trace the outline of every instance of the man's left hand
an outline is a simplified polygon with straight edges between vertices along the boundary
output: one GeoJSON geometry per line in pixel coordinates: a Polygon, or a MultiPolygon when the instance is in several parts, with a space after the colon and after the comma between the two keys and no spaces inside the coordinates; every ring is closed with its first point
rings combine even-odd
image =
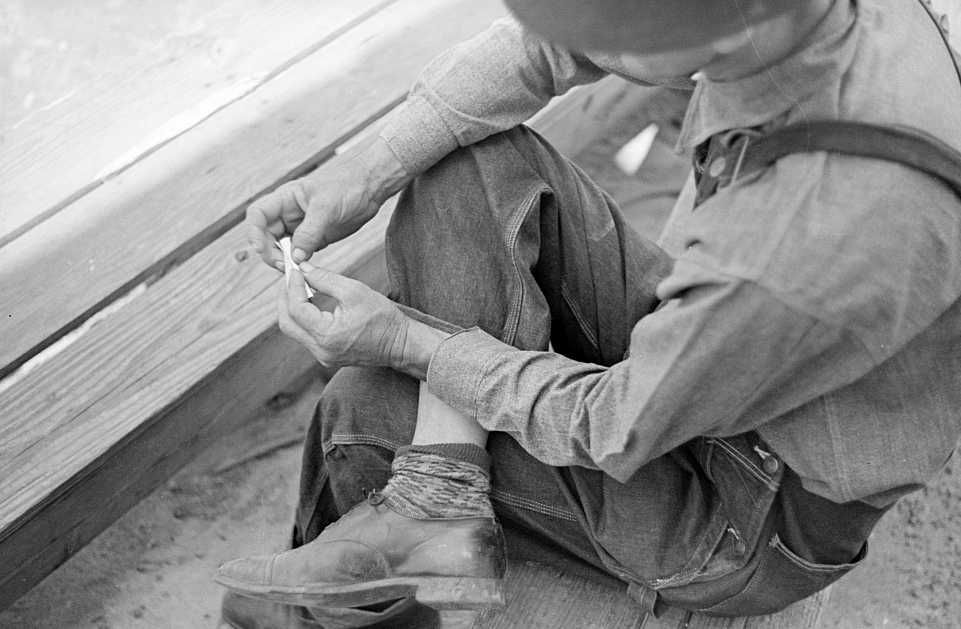
{"type": "Polygon", "coordinates": [[[407,316],[389,299],[360,282],[315,267],[306,262],[292,271],[278,304],[278,319],[281,330],[308,348],[318,361],[327,366],[387,366],[420,379],[425,379],[433,353],[448,334],[407,316]],[[303,284],[304,280],[316,291],[315,301],[333,305],[332,310],[321,309],[308,299],[303,284]]]}
{"type": "Polygon", "coordinates": [[[325,366],[359,365],[364,366],[397,366],[407,362],[404,355],[410,321],[391,300],[358,281],[303,263],[300,270],[293,269],[278,304],[278,323],[283,332],[303,344],[325,366]],[[323,310],[309,301],[303,288],[304,279],[318,294],[317,301],[326,296],[333,307],[329,310],[323,310]]]}

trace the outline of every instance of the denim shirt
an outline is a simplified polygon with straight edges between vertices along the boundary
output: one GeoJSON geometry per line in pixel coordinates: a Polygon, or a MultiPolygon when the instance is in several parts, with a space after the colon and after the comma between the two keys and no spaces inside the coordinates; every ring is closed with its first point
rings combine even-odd
{"type": "MultiPolygon", "coordinates": [[[[857,499],[881,508],[931,479],[951,454],[961,433],[961,202],[943,183],[893,162],[817,153],[789,155],[758,176],[726,187],[694,210],[692,182],[683,191],[660,242],[677,262],[656,290],[663,306],[635,324],[628,359],[609,367],[577,362],[555,353],[519,351],[476,329],[458,333],[443,342],[431,361],[427,380],[431,391],[490,430],[508,432],[536,457],[552,465],[597,468],[623,483],[644,463],[697,436],[728,436],[755,429],[813,493],[841,503],[857,499]]],[[[453,149],[521,123],[558,93],[613,72],[639,82],[694,87],[679,143],[690,147],[726,130],[753,126],[765,130],[808,119],[839,119],[914,126],[961,149],[961,87],[940,36],[920,3],[903,0],[839,0],[803,44],[775,66],[729,83],[656,76],[625,57],[578,54],[544,42],[509,19],[444,54],[426,69],[404,106],[392,115],[382,134],[409,172],[421,172],[453,149]]]]}

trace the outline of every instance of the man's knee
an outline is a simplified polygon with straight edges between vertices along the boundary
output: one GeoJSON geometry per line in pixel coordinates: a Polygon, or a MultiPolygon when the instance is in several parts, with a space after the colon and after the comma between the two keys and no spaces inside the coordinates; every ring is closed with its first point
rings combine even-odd
{"type": "Polygon", "coordinates": [[[364,498],[370,491],[382,488],[390,474],[390,465],[397,448],[410,442],[416,421],[417,382],[388,369],[345,367],[337,372],[325,387],[316,408],[306,447],[304,470],[323,467],[325,472],[317,475],[322,482],[315,484],[314,492],[321,491],[323,483],[329,483],[337,511],[342,513],[364,498]]]}
{"type": "Polygon", "coordinates": [[[416,381],[390,369],[377,368],[345,367],[337,371],[325,387],[318,402],[314,418],[325,451],[336,445],[359,443],[381,444],[385,447],[395,448],[409,443],[415,425],[418,385],[416,381]]]}
{"type": "Polygon", "coordinates": [[[530,201],[532,191],[547,188],[536,166],[538,154],[545,152],[546,145],[526,127],[517,127],[469,146],[458,148],[415,179],[402,193],[388,232],[388,247],[415,247],[427,237],[440,237],[455,242],[484,233],[492,224],[504,227],[515,213],[518,206],[530,201]]]}
{"type": "Polygon", "coordinates": [[[519,288],[516,283],[518,274],[533,263],[537,256],[541,199],[550,192],[550,187],[517,147],[530,142],[531,131],[516,129],[454,152],[412,182],[402,194],[387,232],[386,251],[392,298],[454,324],[464,327],[479,325],[495,334],[504,326],[504,315],[519,288]]]}

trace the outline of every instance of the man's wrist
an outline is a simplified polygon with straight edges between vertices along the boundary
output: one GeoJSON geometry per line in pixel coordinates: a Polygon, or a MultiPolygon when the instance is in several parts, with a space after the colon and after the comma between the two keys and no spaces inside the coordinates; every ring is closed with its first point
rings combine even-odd
{"type": "Polygon", "coordinates": [[[388,198],[401,190],[412,178],[389,146],[386,140],[379,136],[375,136],[360,147],[355,159],[364,169],[367,175],[367,186],[379,203],[383,203],[388,198]]]}
{"type": "Polygon", "coordinates": [[[408,323],[402,356],[399,364],[392,367],[420,380],[426,381],[427,374],[432,357],[443,341],[451,335],[414,319],[408,317],[408,323]]]}

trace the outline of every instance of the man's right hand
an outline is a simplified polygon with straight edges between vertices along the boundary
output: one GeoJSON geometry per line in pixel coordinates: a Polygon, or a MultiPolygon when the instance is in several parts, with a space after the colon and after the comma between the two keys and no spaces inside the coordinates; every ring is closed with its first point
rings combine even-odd
{"type": "Polygon", "coordinates": [[[283,254],[274,244],[274,240],[291,235],[294,261],[298,263],[310,258],[313,253],[352,234],[375,215],[383,202],[409,180],[398,160],[383,140],[376,138],[352,158],[327,165],[299,179],[287,183],[255,201],[247,208],[246,219],[249,244],[267,264],[283,271],[283,254]]]}

